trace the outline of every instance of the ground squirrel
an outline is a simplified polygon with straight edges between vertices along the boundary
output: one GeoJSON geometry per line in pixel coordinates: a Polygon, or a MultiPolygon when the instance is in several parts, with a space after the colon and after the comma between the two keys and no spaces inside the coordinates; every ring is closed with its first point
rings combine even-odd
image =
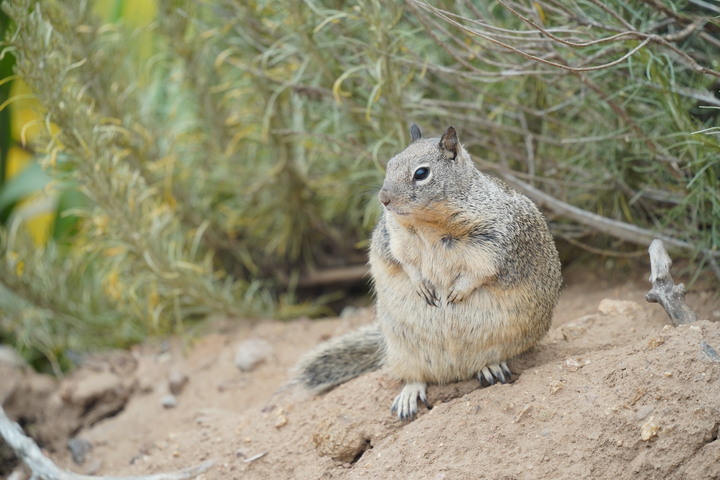
{"type": "Polygon", "coordinates": [[[506,383],[511,374],[506,362],[536,344],[548,331],[562,282],[558,254],[544,218],[532,201],[499,180],[481,173],[458,140],[456,130],[451,126],[440,138],[422,139],[419,127],[411,126],[411,144],[388,162],[385,181],[377,197],[385,208],[371,238],[370,264],[376,299],[376,320],[373,324],[322,344],[303,358],[298,365],[299,378],[311,391],[324,391],[365,372],[384,366],[389,373],[406,383],[390,408],[401,420],[412,419],[417,413],[418,399],[427,404],[426,387],[427,383],[447,383],[477,377],[481,384],[506,383]]]}

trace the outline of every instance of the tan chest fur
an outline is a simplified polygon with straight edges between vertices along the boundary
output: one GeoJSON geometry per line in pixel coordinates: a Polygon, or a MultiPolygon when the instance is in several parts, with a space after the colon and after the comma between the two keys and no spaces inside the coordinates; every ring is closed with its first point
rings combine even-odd
{"type": "Polygon", "coordinates": [[[470,378],[487,365],[504,361],[526,348],[526,340],[535,335],[528,335],[536,320],[532,316],[533,309],[523,304],[528,295],[522,294],[523,287],[510,291],[497,285],[494,279],[500,259],[499,252],[469,238],[471,228],[460,222],[450,224],[446,221],[427,222],[430,215],[421,216],[427,221],[420,222],[409,217],[389,215],[386,219],[390,252],[401,266],[392,266],[371,252],[371,266],[376,285],[378,317],[386,342],[386,366],[394,375],[407,381],[446,382],[470,378]],[[446,301],[447,294],[458,277],[468,274],[487,279],[486,283],[462,302],[450,303],[446,301]],[[417,292],[417,288],[411,279],[413,269],[433,285],[440,300],[437,306],[429,305],[417,292]],[[442,238],[454,238],[451,248],[442,238]]]}
{"type": "Polygon", "coordinates": [[[480,278],[493,276],[497,270],[498,253],[479,243],[472,242],[469,236],[472,226],[461,219],[450,223],[451,211],[436,207],[424,211],[411,217],[389,216],[387,222],[391,253],[407,268],[417,268],[422,277],[434,285],[439,295],[446,295],[455,280],[461,275],[471,274],[480,278]]]}

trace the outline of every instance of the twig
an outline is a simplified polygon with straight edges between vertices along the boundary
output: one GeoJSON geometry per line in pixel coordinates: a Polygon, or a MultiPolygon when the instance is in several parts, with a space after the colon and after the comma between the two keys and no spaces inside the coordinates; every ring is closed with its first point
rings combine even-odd
{"type": "MultiPolygon", "coordinates": [[[[426,3],[413,0],[416,5],[429,10],[435,15],[452,25],[471,35],[476,36],[520,55],[527,59],[532,60],[550,66],[573,72],[585,72],[605,69],[614,66],[623,62],[654,40],[657,40],[653,37],[647,36],[637,45],[621,57],[606,64],[588,67],[575,67],[548,60],[498,40],[492,36],[484,34],[477,30],[472,29],[453,19],[448,13],[441,9],[432,6],[426,3]]],[[[643,37],[637,32],[623,32],[620,36],[643,37]]]]}
{"type": "MultiPolygon", "coordinates": [[[[658,238],[674,247],[687,250],[698,251],[697,246],[678,239],[666,236],[659,236],[656,232],[602,216],[582,209],[557,199],[548,194],[543,192],[505,171],[497,172],[506,180],[540,206],[547,208],[556,214],[591,228],[622,240],[641,245],[650,245],[654,238],[658,238]]],[[[704,249],[699,250],[711,258],[720,256],[720,252],[704,249]]]]}
{"type": "Polygon", "coordinates": [[[0,435],[14,452],[31,470],[33,479],[56,480],[183,480],[193,478],[206,471],[213,465],[214,461],[210,460],[196,466],[181,470],[176,472],[162,473],[145,476],[125,476],[121,477],[109,476],[95,476],[76,474],[62,470],[55,465],[49,458],[44,455],[34,440],[25,435],[21,427],[16,423],[10,420],[0,405],[0,435]]]}
{"type": "Polygon", "coordinates": [[[266,451],[264,452],[262,452],[244,460],[242,461],[245,463],[251,463],[265,456],[268,452],[266,451]]]}
{"type": "Polygon", "coordinates": [[[649,280],[652,284],[652,288],[646,295],[646,301],[653,303],[658,303],[664,308],[674,325],[678,325],[695,322],[697,318],[696,314],[689,308],[685,302],[685,288],[683,284],[675,285],[669,271],[672,264],[672,260],[667,253],[661,240],[654,239],[648,249],[651,263],[651,272],[649,280]]]}
{"type": "Polygon", "coordinates": [[[360,281],[368,276],[369,270],[367,265],[353,265],[345,267],[309,271],[307,275],[301,276],[298,285],[302,288],[349,283],[355,283],[360,281]]]}
{"type": "MultiPolygon", "coordinates": [[[[352,265],[336,268],[318,269],[320,270],[313,269],[300,276],[297,282],[296,286],[302,288],[312,288],[321,286],[345,284],[353,284],[361,281],[369,275],[369,267],[366,265],[352,265]]],[[[279,282],[284,286],[290,285],[291,281],[287,276],[279,276],[279,282]]]]}
{"type": "MultiPolygon", "coordinates": [[[[465,17],[433,6],[426,2],[418,0],[409,0],[409,4],[425,10],[470,35],[478,37],[520,55],[525,58],[545,65],[573,72],[585,72],[601,70],[620,64],[650,43],[659,44],[675,53],[693,70],[700,73],[720,77],[720,72],[701,65],[691,56],[660,35],[650,34],[634,30],[624,31],[611,36],[586,42],[572,42],[556,36],[502,1],[498,0],[500,4],[542,34],[558,43],[577,48],[608,42],[613,42],[626,37],[642,41],[619,58],[601,65],[585,67],[578,67],[549,60],[533,54],[528,51],[499,40],[494,36],[466,26],[457,19],[467,20],[465,17]]],[[[699,25],[693,24],[693,32],[699,25]]],[[[682,34],[687,34],[683,30],[682,34]]]]}

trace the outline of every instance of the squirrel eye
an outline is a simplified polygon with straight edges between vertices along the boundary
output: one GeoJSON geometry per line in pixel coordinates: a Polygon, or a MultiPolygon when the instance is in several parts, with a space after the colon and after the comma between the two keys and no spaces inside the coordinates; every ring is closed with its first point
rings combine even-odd
{"type": "Polygon", "coordinates": [[[427,178],[429,176],[430,172],[429,168],[425,167],[420,167],[414,172],[413,179],[416,180],[423,180],[427,178]]]}

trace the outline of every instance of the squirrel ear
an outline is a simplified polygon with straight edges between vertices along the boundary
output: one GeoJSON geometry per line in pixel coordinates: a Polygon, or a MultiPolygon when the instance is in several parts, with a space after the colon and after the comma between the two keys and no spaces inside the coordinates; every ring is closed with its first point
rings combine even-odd
{"type": "Polygon", "coordinates": [[[449,159],[454,160],[457,156],[458,152],[459,142],[457,136],[457,132],[453,126],[449,126],[447,130],[443,135],[440,140],[439,146],[444,150],[445,156],[449,159]]]}
{"type": "Polygon", "coordinates": [[[411,143],[415,142],[415,141],[420,139],[422,135],[422,133],[419,127],[414,123],[412,123],[410,127],[411,141],[411,143]]]}

